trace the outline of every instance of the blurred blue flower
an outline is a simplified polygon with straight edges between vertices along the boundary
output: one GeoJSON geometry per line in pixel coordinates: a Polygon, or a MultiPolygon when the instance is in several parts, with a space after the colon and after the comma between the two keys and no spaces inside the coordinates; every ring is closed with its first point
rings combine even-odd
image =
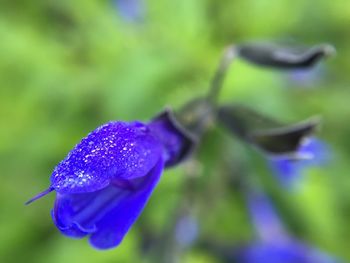
{"type": "Polygon", "coordinates": [[[258,235],[258,240],[240,249],[237,254],[238,262],[243,263],[327,263],[333,263],[340,262],[332,257],[312,247],[289,236],[268,198],[262,192],[250,192],[247,196],[247,203],[251,218],[258,235]]]}
{"type": "Polygon", "coordinates": [[[266,242],[273,242],[276,240],[284,240],[288,236],[280,219],[273,207],[269,199],[265,195],[258,191],[252,191],[252,190],[247,193],[246,197],[247,201],[247,206],[250,216],[253,225],[260,239],[266,242]]]}
{"type": "Polygon", "coordinates": [[[322,77],[326,74],[326,70],[324,66],[324,65],[319,64],[314,67],[311,68],[301,69],[292,70],[292,71],[288,73],[287,78],[289,83],[293,85],[293,87],[302,87],[302,88],[315,86],[317,83],[321,81],[322,77]]]}
{"type": "Polygon", "coordinates": [[[123,122],[110,122],[94,130],[70,151],[66,158],[57,165],[52,174],[50,188],[27,202],[29,203],[54,190],[56,191],[57,195],[52,214],[53,220],[58,229],[66,236],[74,238],[81,238],[89,235],[91,245],[99,249],[108,249],[118,245],[142,211],[160,178],[163,168],[174,165],[181,161],[190,148],[191,141],[177,129],[170,117],[170,112],[166,112],[147,124],[136,122],[127,123],[123,122]]]}
{"type": "Polygon", "coordinates": [[[243,263],[309,263],[339,263],[341,262],[326,254],[312,248],[311,248],[304,244],[295,242],[269,243],[261,243],[257,242],[246,247],[242,250],[240,254],[240,258],[238,262],[243,263]]]}
{"type": "Polygon", "coordinates": [[[270,165],[272,170],[282,184],[287,187],[291,186],[299,180],[305,169],[313,166],[317,166],[325,164],[330,158],[330,152],[326,144],[320,140],[315,138],[308,138],[300,147],[297,154],[301,158],[295,159],[287,157],[275,158],[269,160],[270,165]]]}
{"type": "Polygon", "coordinates": [[[131,22],[135,22],[139,20],[143,17],[145,10],[144,4],[143,0],[114,0],[115,4],[120,15],[125,21],[131,22]]]}
{"type": "Polygon", "coordinates": [[[175,238],[178,244],[183,248],[191,246],[197,238],[198,236],[198,223],[195,217],[189,214],[187,214],[180,217],[176,224],[175,231],[175,238]]]}

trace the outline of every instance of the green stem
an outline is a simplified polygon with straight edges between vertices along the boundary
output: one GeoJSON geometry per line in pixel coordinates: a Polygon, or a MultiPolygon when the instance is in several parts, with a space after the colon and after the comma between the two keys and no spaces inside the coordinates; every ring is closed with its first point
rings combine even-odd
{"type": "Polygon", "coordinates": [[[212,80],[209,91],[206,97],[193,100],[183,106],[176,114],[176,118],[179,123],[190,133],[196,138],[200,138],[204,131],[211,125],[216,114],[216,101],[223,83],[228,68],[232,62],[236,57],[236,47],[232,45],[226,48],[222,56],[221,60],[215,73],[212,80]]]}
{"type": "Polygon", "coordinates": [[[214,104],[216,101],[223,84],[224,79],[226,75],[226,73],[233,60],[237,57],[235,45],[229,45],[225,50],[223,54],[217,69],[212,79],[209,91],[207,97],[208,101],[214,104]]]}

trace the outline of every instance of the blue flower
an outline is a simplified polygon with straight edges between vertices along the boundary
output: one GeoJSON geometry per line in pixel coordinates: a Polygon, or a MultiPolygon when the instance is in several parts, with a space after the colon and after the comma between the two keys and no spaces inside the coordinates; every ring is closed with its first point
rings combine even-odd
{"type": "Polygon", "coordinates": [[[274,209],[269,199],[265,195],[258,191],[254,191],[250,190],[246,195],[248,209],[252,223],[260,239],[266,242],[275,241],[276,239],[281,240],[285,239],[286,236],[288,236],[280,219],[278,215],[274,209]]]}
{"type": "Polygon", "coordinates": [[[329,160],[330,156],[328,148],[321,140],[314,138],[308,138],[299,148],[297,154],[301,159],[291,159],[287,157],[275,158],[270,160],[270,164],[271,168],[279,180],[286,186],[290,186],[296,182],[301,176],[305,169],[313,166],[317,166],[321,165],[325,163],[329,160]]]}
{"type": "Polygon", "coordinates": [[[160,178],[164,167],[172,166],[180,162],[190,151],[193,141],[179,128],[170,111],[166,111],[147,124],[136,122],[127,123],[123,122],[110,122],[94,130],[70,151],[66,158],[57,165],[52,174],[50,187],[26,203],[31,202],[54,190],[57,195],[52,214],[53,221],[59,230],[68,237],[77,238],[88,236],[92,246],[98,249],[107,249],[117,246],[141,213],[160,178]]]}
{"type": "Polygon", "coordinates": [[[144,3],[142,0],[114,0],[114,2],[118,10],[121,17],[126,21],[131,22],[135,22],[141,19],[142,19],[143,16],[145,12],[145,8],[144,3]]]}
{"type": "Polygon", "coordinates": [[[242,263],[304,263],[339,263],[339,261],[324,253],[315,249],[311,248],[304,244],[295,242],[269,243],[261,243],[257,242],[244,248],[240,253],[239,262],[242,263]]]}
{"type": "Polygon", "coordinates": [[[288,234],[268,198],[262,192],[251,192],[247,194],[248,203],[248,207],[252,221],[258,235],[258,239],[240,249],[236,255],[240,263],[297,263],[335,263],[340,261],[300,241],[295,239],[288,234]]]}
{"type": "Polygon", "coordinates": [[[318,64],[312,68],[304,69],[297,69],[293,70],[287,74],[287,82],[285,82],[294,88],[300,87],[298,88],[309,88],[314,86],[319,83],[322,79],[327,73],[326,69],[325,69],[324,65],[318,64]]]}
{"type": "Polygon", "coordinates": [[[175,226],[175,239],[177,243],[181,248],[185,248],[191,246],[195,241],[198,237],[199,231],[198,227],[198,223],[196,219],[193,215],[188,213],[189,214],[185,214],[178,218],[178,219],[175,226]]]}

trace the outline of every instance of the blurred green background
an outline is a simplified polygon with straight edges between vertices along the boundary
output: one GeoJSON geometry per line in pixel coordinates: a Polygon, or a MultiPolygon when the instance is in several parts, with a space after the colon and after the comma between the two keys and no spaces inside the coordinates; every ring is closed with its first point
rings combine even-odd
{"type": "MultiPolygon", "coordinates": [[[[227,244],[239,244],[254,239],[254,234],[241,196],[226,185],[224,161],[231,155],[234,168],[246,162],[260,179],[275,202],[291,234],[324,251],[350,261],[350,124],[350,73],[350,3],[345,0],[314,0],[310,1],[248,0],[149,0],[143,2],[142,14],[137,20],[126,19],[114,1],[100,0],[32,0],[0,0],[0,15],[0,148],[1,181],[0,186],[0,262],[54,263],[63,262],[155,262],[152,258],[140,253],[144,235],[155,236],[169,232],[172,228],[174,214],[185,196],[191,195],[192,212],[198,220],[199,237],[227,244]],[[316,114],[323,116],[323,124],[318,136],[328,143],[332,151],[332,160],[326,167],[309,169],[304,175],[298,188],[288,191],[282,189],[265,164],[264,158],[254,151],[246,150],[240,142],[231,138],[220,129],[215,128],[205,136],[197,161],[165,172],[145,211],[118,248],[103,252],[93,250],[86,240],[67,239],[58,232],[51,221],[50,212],[54,198],[54,193],[26,208],[23,202],[48,186],[52,169],[82,137],[98,126],[110,120],[148,120],[168,105],[177,108],[190,99],[205,93],[222,51],[227,44],[256,40],[291,41],[311,45],[324,42],[332,43],[337,49],[337,56],[322,62],[315,72],[313,78],[301,81],[286,73],[254,67],[240,60],[233,64],[220,97],[220,101],[237,101],[287,122],[297,121],[316,114]],[[196,173],[192,191],[184,187],[186,174],[196,173]]],[[[178,255],[182,262],[220,262],[214,254],[195,246],[178,255]]]]}

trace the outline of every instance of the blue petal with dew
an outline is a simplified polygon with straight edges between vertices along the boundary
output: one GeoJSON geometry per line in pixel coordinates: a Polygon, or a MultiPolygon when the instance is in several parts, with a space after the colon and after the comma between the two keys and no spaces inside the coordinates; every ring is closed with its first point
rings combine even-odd
{"type": "Polygon", "coordinates": [[[161,154],[161,146],[157,139],[152,134],[147,126],[141,123],[136,122],[131,124],[120,122],[111,122],[104,125],[92,132],[79,143],[55,169],[51,177],[52,185],[58,193],[80,193],[93,192],[107,187],[112,179],[131,179],[143,176],[156,164],[161,154]]]}

